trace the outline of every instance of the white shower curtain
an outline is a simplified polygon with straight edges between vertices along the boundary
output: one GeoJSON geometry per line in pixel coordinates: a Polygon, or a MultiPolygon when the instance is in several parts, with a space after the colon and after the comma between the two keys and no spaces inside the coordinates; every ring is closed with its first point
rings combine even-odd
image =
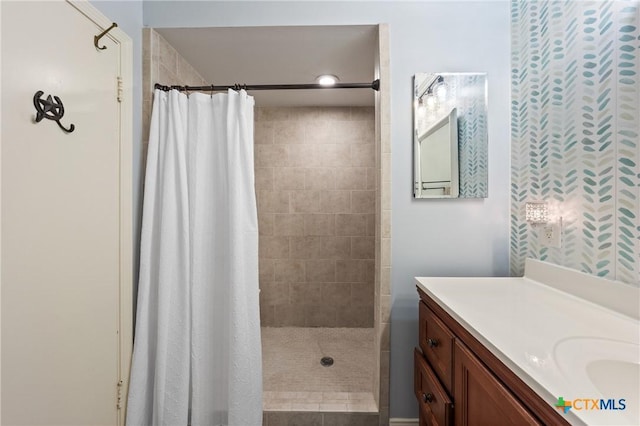
{"type": "Polygon", "coordinates": [[[174,90],[167,92],[155,90],[145,181],[136,331],[127,412],[127,425],[215,426],[220,425],[245,426],[261,425],[262,419],[262,379],[259,310],[257,214],[254,186],[253,148],[253,99],[243,91],[213,95],[194,93],[188,97],[174,90]]]}

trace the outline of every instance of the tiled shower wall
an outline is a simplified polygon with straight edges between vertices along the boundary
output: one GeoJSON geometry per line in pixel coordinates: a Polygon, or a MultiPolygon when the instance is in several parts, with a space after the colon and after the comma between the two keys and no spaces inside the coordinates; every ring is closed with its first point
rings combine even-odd
{"type": "Polygon", "coordinates": [[[255,164],[260,240],[259,250],[261,322],[263,326],[358,327],[373,327],[374,312],[375,246],[375,146],[374,107],[323,107],[281,108],[257,107],[255,117],[255,164]]]}
{"type": "Polygon", "coordinates": [[[513,275],[522,275],[525,257],[537,258],[589,273],[638,285],[640,250],[638,220],[640,213],[639,172],[640,92],[638,46],[640,35],[639,1],[541,1],[529,2],[513,0],[511,4],[512,35],[512,160],[511,205],[511,271],[513,275]],[[537,241],[537,230],[524,221],[525,201],[548,200],[554,213],[563,218],[562,248],[543,247],[537,241]]]}
{"type": "Polygon", "coordinates": [[[152,29],[143,27],[143,138],[146,154],[146,146],[148,142],[149,125],[153,102],[154,84],[159,83],[165,85],[207,85],[206,81],[202,77],[165,39],[152,29]]]}

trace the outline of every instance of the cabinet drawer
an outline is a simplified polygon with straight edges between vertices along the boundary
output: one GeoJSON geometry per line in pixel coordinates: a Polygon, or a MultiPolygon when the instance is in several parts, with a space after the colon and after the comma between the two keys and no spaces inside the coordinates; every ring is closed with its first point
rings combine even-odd
{"type": "Polygon", "coordinates": [[[454,336],[447,326],[438,319],[432,311],[421,301],[419,309],[419,345],[430,364],[440,380],[448,392],[452,392],[452,372],[453,366],[452,357],[454,340],[454,336]]]}
{"type": "Polygon", "coordinates": [[[414,391],[419,403],[421,422],[426,419],[426,424],[436,426],[448,426],[453,424],[453,404],[447,393],[441,385],[433,371],[427,363],[417,347],[414,351],[414,391]]]}

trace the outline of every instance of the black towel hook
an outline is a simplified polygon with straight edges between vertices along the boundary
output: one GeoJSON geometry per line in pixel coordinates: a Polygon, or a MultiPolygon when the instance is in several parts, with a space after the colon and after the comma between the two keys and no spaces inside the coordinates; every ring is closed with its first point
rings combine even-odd
{"type": "Polygon", "coordinates": [[[98,41],[111,30],[119,25],[116,25],[118,24],[114,22],[111,26],[104,31],[98,35],[94,36],[94,44],[97,49],[102,50],[106,49],[107,47],[105,46],[101,46],[103,47],[98,46],[98,41]]]}
{"type": "Polygon", "coordinates": [[[49,95],[44,101],[41,97],[44,93],[43,91],[37,91],[33,98],[33,102],[36,109],[36,113],[35,122],[38,123],[44,118],[55,121],[62,130],[68,133],[75,131],[75,125],[71,124],[68,130],[60,122],[60,121],[64,115],[64,107],[62,102],[58,96],[53,96],[49,95]]]}

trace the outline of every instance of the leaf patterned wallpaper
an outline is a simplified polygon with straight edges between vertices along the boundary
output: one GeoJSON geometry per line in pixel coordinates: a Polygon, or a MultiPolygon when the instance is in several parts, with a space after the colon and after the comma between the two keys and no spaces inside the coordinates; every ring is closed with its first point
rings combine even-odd
{"type": "Polygon", "coordinates": [[[639,189],[640,77],[640,1],[533,1],[511,0],[512,51],[511,164],[511,275],[523,275],[525,257],[540,259],[595,275],[640,285],[640,193],[639,189]],[[544,247],[538,241],[538,230],[525,222],[525,201],[548,200],[552,212],[563,218],[562,248],[544,247]]]}
{"type": "Polygon", "coordinates": [[[459,150],[460,198],[482,198],[488,196],[488,169],[487,134],[488,130],[487,123],[487,83],[485,74],[470,73],[458,75],[452,79],[451,87],[455,86],[455,96],[458,113],[459,150]]]}

